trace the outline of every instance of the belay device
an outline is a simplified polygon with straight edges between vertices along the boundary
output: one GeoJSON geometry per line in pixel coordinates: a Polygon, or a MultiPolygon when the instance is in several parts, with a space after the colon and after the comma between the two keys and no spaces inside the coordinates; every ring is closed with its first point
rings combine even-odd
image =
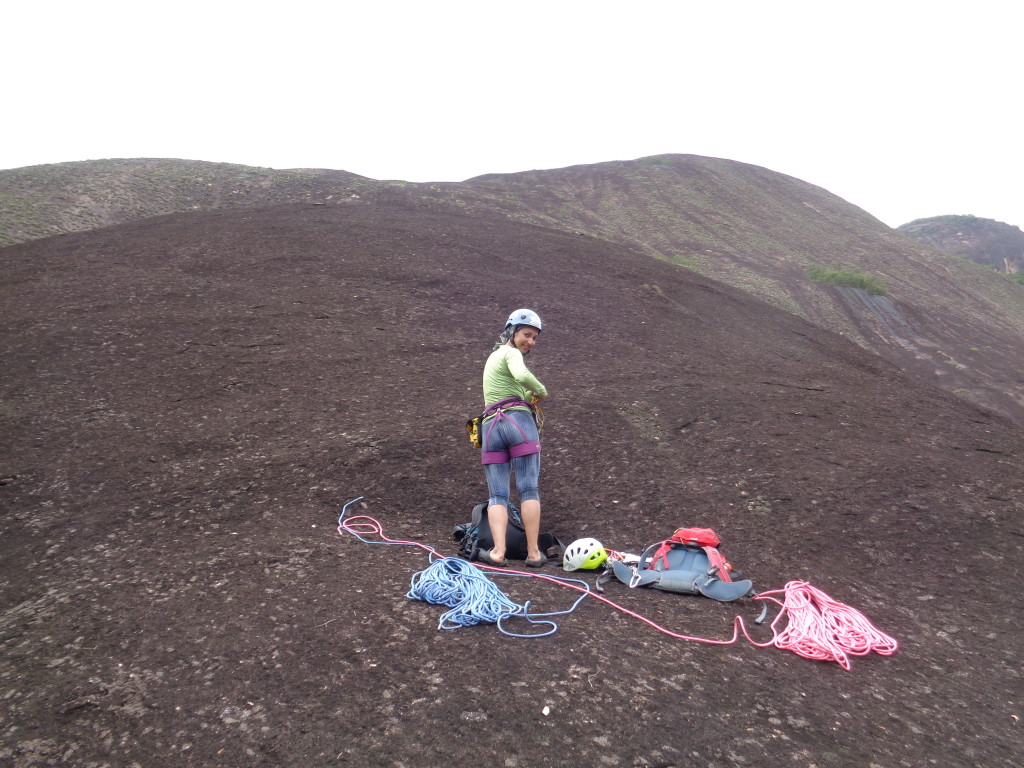
{"type": "Polygon", "coordinates": [[[751,580],[732,581],[731,567],[718,550],[720,541],[714,530],[705,528],[679,528],[669,539],[650,545],[640,557],[610,553],[609,562],[615,577],[632,588],[643,586],[678,593],[699,594],[726,603],[755,593],[751,580]]]}

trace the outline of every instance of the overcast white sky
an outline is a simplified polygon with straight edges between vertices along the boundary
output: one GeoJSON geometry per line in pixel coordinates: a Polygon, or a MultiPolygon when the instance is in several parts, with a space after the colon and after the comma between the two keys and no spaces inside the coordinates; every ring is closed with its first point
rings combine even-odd
{"type": "Polygon", "coordinates": [[[352,1],[263,3],[228,0],[41,2],[8,4],[0,14],[4,112],[0,125],[0,168],[110,157],[170,157],[282,168],[309,167],[340,169],[383,180],[460,181],[480,174],[552,168],[669,153],[699,154],[752,163],[820,185],[893,226],[931,215],[972,214],[1024,227],[1021,33],[1024,5],[1017,0],[850,1],[598,0],[352,1]]]}

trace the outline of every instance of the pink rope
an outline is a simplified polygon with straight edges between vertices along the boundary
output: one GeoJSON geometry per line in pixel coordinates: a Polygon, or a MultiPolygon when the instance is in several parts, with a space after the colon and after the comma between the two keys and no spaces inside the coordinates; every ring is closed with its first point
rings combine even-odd
{"type": "Polygon", "coordinates": [[[824,592],[803,581],[791,581],[783,589],[761,593],[755,599],[769,600],[783,607],[772,624],[773,638],[770,644],[781,649],[788,649],[808,659],[834,661],[848,671],[851,667],[849,656],[865,656],[872,652],[887,656],[894,654],[898,648],[897,640],[874,627],[866,617],[854,608],[836,601],[824,592]],[[780,633],[775,627],[787,613],[789,617],[789,624],[780,633]],[[781,593],[785,596],[783,603],[770,596],[781,593]]]}
{"type": "MultiPolygon", "coordinates": [[[[493,567],[474,562],[480,569],[530,576],[585,593],[619,611],[646,624],[664,634],[677,639],[714,645],[730,645],[736,643],[741,633],[753,645],[760,648],[773,646],[813,660],[834,661],[847,670],[851,669],[850,656],[865,656],[872,652],[885,656],[893,655],[899,647],[896,640],[874,627],[868,619],[856,609],[835,600],[822,591],[803,581],[790,581],[781,589],[763,592],[755,596],[754,600],[767,600],[782,607],[770,626],[773,634],[771,640],[760,644],[751,637],[741,616],[734,617],[732,637],[725,641],[676,633],[637,613],[589,589],[565,580],[540,573],[493,567]],[[785,616],[790,620],[781,632],[776,628],[785,616]],[[783,600],[776,599],[775,595],[783,595],[783,600]]],[[[377,534],[385,543],[415,546],[439,558],[446,557],[429,546],[419,542],[391,539],[384,535],[381,524],[372,517],[361,515],[339,521],[338,534],[349,533],[364,541],[364,536],[377,534]]]]}

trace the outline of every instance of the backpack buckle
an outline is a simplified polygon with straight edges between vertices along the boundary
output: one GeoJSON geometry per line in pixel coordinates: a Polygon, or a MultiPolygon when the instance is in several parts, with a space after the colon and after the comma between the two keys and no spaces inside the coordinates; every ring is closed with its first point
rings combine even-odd
{"type": "Polygon", "coordinates": [[[632,569],[632,575],[628,584],[629,588],[635,588],[638,586],[640,579],[640,572],[637,567],[633,566],[632,569]]]}

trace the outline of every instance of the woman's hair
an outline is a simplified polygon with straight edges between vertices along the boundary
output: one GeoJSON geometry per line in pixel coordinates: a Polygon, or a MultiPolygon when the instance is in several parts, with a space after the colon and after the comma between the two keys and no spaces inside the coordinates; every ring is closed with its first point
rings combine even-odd
{"type": "Polygon", "coordinates": [[[496,350],[507,343],[512,338],[519,329],[523,327],[522,325],[517,325],[513,326],[507,326],[500,335],[498,342],[494,344],[492,351],[496,350]]]}

